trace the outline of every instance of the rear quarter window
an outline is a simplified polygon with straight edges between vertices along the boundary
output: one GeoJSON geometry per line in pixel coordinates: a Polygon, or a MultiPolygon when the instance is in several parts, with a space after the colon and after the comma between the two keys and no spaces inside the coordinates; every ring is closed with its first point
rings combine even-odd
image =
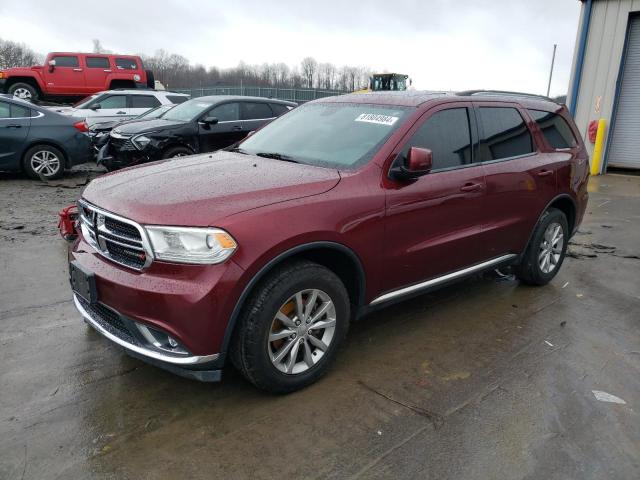
{"type": "Polygon", "coordinates": [[[570,127],[563,117],[552,112],[536,110],[528,110],[529,113],[536,122],[550,146],[555,149],[562,149],[577,147],[577,142],[570,127]]]}
{"type": "Polygon", "coordinates": [[[118,69],[131,70],[137,70],[138,68],[137,63],[135,59],[127,58],[116,58],[115,61],[116,66],[118,69]]]}
{"type": "Polygon", "coordinates": [[[186,96],[171,95],[167,95],[166,97],[171,103],[176,104],[180,104],[190,99],[186,96]]]}

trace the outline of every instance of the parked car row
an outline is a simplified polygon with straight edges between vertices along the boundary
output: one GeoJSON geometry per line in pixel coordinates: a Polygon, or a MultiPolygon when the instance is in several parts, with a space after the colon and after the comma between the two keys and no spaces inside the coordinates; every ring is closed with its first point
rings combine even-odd
{"type": "MultiPolygon", "coordinates": [[[[587,203],[589,166],[586,150],[566,107],[538,97],[491,92],[432,93],[398,92],[347,95],[312,101],[269,123],[230,149],[171,162],[159,162],[94,179],[78,201],[81,233],[70,253],[70,278],[76,307],[89,325],[132,355],[185,377],[216,382],[229,360],[254,386],[275,392],[289,392],[312,384],[328,371],[353,320],[373,310],[489,269],[511,267],[523,284],[544,285],[553,279],[562,265],[569,239],[581,223],[587,203]]],[[[104,150],[119,158],[155,158],[173,152],[193,153],[208,148],[208,135],[230,135],[230,143],[290,106],[270,100],[211,97],[193,100],[174,107],[158,119],[115,127],[104,150]]]]}
{"type": "Polygon", "coordinates": [[[0,170],[21,170],[33,177],[59,178],[66,168],[95,159],[109,170],[156,160],[214,151],[231,145],[266,123],[296,107],[295,103],[255,97],[212,96],[190,100],[188,95],[173,92],[136,89],[100,92],[86,98],[72,107],[44,107],[35,105],[10,95],[2,95],[0,106],[2,114],[0,133],[0,170]],[[48,153],[43,150],[31,150],[36,146],[46,149],[48,153]]]}

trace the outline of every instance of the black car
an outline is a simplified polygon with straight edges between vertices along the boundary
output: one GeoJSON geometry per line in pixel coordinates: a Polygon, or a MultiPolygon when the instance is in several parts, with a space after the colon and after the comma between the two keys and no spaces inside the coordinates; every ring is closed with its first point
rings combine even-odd
{"type": "Polygon", "coordinates": [[[174,104],[168,104],[166,105],[161,105],[145,112],[140,115],[129,120],[114,120],[94,123],[88,127],[88,133],[94,147],[98,149],[104,145],[108,141],[109,135],[112,129],[120,125],[144,120],[148,120],[158,118],[176,105],[174,104]]]}
{"type": "Polygon", "coordinates": [[[232,145],[245,137],[250,132],[297,106],[292,102],[256,97],[234,96],[210,96],[193,99],[176,106],[160,118],[121,125],[111,131],[108,143],[101,148],[97,160],[111,170],[145,162],[213,151],[232,145]]]}
{"type": "Polygon", "coordinates": [[[85,122],[74,118],[60,115],[48,109],[11,97],[2,95],[0,99],[0,170],[9,171],[23,171],[33,178],[43,177],[47,179],[61,178],[65,169],[91,160],[93,156],[85,122]]]}

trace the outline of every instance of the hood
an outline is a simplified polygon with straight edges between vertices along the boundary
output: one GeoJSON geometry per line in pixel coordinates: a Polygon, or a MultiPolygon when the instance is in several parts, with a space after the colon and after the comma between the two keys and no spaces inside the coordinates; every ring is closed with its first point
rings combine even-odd
{"type": "Polygon", "coordinates": [[[158,119],[144,120],[142,119],[138,121],[121,125],[116,128],[117,132],[124,135],[131,135],[167,129],[185,125],[185,122],[177,121],[173,121],[158,119]]]}
{"type": "Polygon", "coordinates": [[[83,198],[97,206],[143,224],[153,224],[183,226],[211,226],[224,217],[271,204],[321,194],[333,188],[341,178],[336,170],[228,152],[221,151],[213,154],[205,154],[158,162],[131,168],[96,178],[88,185],[83,194],[83,198]]]}

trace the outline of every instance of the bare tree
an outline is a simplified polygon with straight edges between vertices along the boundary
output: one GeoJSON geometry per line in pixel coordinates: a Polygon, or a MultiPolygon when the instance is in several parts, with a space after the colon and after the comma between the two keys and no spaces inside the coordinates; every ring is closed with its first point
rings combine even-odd
{"type": "Polygon", "coordinates": [[[112,53],[111,51],[104,48],[101,43],[99,39],[93,39],[93,53],[104,54],[108,54],[112,53]]]}
{"type": "Polygon", "coordinates": [[[43,63],[44,57],[32,50],[24,44],[6,40],[0,39],[0,69],[25,66],[30,66],[43,63]]]}
{"type": "Polygon", "coordinates": [[[301,66],[302,74],[305,80],[306,86],[308,88],[313,88],[314,84],[314,78],[318,65],[316,60],[312,57],[306,57],[301,61],[301,66]]]}

